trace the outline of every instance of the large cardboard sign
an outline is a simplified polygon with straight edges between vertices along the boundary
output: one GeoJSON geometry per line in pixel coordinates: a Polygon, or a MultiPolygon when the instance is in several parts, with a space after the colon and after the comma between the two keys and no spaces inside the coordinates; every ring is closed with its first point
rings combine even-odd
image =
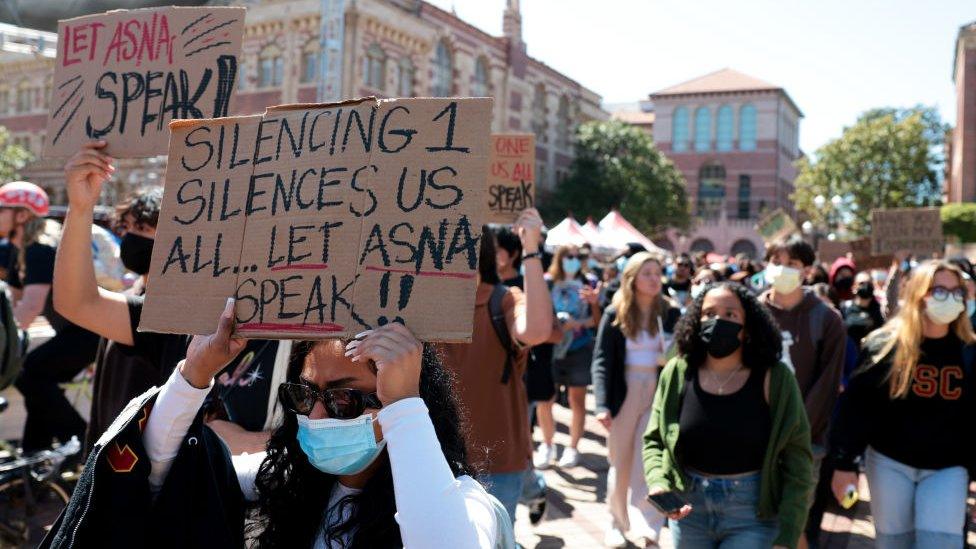
{"type": "Polygon", "coordinates": [[[903,208],[899,209],[872,210],[871,250],[873,255],[892,254],[900,250],[906,250],[916,257],[924,258],[943,251],[944,247],[944,240],[939,208],[903,208]]]}
{"type": "Polygon", "coordinates": [[[484,206],[492,99],[422,99],[378,100],[371,98],[334,104],[270,107],[264,115],[173,122],[163,202],[140,329],[163,332],[201,334],[213,332],[227,297],[236,296],[237,331],[241,336],[280,339],[346,337],[389,322],[402,321],[423,341],[470,342],[484,206]]]}
{"type": "Polygon", "coordinates": [[[763,239],[767,243],[776,241],[789,235],[797,231],[797,227],[793,219],[783,209],[776,209],[765,216],[758,222],[755,228],[758,233],[763,239]]]}
{"type": "Polygon", "coordinates": [[[888,269],[894,258],[893,254],[872,255],[871,237],[866,237],[849,242],[854,261],[859,270],[882,269],[888,269]]]}
{"type": "Polygon", "coordinates": [[[487,179],[489,222],[498,223],[513,223],[522,211],[535,206],[535,134],[492,134],[491,139],[491,149],[489,175],[487,179]]]}
{"type": "Polygon", "coordinates": [[[847,242],[823,239],[818,242],[817,251],[817,256],[819,261],[829,266],[838,258],[845,257],[851,250],[850,244],[847,242]]]}
{"type": "Polygon", "coordinates": [[[229,103],[235,85],[243,35],[245,9],[233,7],[168,7],[160,8],[114,11],[59,21],[58,47],[44,156],[61,157],[72,155],[82,143],[101,138],[108,142],[107,153],[117,157],[137,157],[156,156],[166,149],[169,137],[168,121],[176,119],[223,117],[227,115],[229,103]]]}

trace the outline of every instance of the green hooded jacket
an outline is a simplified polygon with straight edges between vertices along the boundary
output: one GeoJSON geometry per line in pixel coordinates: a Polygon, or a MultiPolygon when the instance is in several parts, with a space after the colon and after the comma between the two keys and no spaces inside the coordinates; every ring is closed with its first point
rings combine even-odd
{"type": "MultiPolygon", "coordinates": [[[[779,527],[774,545],[795,548],[806,523],[811,493],[814,487],[810,429],[799,387],[793,374],[784,364],[778,363],[769,370],[769,404],[772,416],[771,434],[761,470],[758,517],[764,519],[777,518],[779,527]]],[[[648,428],[644,436],[643,456],[644,470],[648,486],[681,492],[690,484],[678,461],[676,450],[679,434],[679,420],[683,391],[689,367],[683,357],[675,357],[665,367],[660,376],[648,428]]]]}

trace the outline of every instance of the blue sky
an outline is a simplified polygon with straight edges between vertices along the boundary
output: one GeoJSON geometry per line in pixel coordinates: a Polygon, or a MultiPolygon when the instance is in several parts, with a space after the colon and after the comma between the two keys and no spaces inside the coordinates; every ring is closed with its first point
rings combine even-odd
{"type": "MultiPolygon", "coordinates": [[[[529,53],[601,94],[608,103],[636,101],[657,90],[727,66],[784,87],[805,114],[800,131],[801,146],[808,154],[837,135],[865,109],[884,106],[936,105],[947,122],[955,122],[955,96],[951,78],[955,40],[959,26],[976,20],[976,3],[972,0],[735,0],[522,0],[523,34],[529,53]]],[[[490,33],[499,35],[505,0],[427,0],[445,9],[454,8],[460,17],[490,33]]]]}

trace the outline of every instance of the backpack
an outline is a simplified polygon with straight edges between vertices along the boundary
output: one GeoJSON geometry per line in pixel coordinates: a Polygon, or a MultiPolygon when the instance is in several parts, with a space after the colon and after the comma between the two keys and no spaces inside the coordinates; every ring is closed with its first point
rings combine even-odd
{"type": "Polygon", "coordinates": [[[29,338],[27,332],[20,330],[15,320],[12,303],[7,284],[0,281],[0,334],[0,390],[9,386],[17,377],[23,365],[23,359],[27,351],[29,338]]]}
{"type": "Polygon", "coordinates": [[[501,379],[501,384],[507,384],[510,378],[512,369],[517,358],[518,352],[512,339],[505,316],[503,306],[503,301],[505,296],[508,291],[508,287],[500,283],[494,286],[493,290],[488,303],[489,313],[492,325],[506,353],[506,359],[501,379]]]}

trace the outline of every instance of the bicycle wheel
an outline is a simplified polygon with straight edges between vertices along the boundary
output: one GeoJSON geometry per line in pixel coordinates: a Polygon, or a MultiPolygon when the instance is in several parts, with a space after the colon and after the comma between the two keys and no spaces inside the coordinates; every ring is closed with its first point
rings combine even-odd
{"type": "Polygon", "coordinates": [[[0,547],[36,547],[42,540],[48,529],[56,520],[58,516],[71,497],[64,488],[54,481],[30,482],[30,499],[28,496],[24,478],[14,478],[0,484],[0,547]]]}

